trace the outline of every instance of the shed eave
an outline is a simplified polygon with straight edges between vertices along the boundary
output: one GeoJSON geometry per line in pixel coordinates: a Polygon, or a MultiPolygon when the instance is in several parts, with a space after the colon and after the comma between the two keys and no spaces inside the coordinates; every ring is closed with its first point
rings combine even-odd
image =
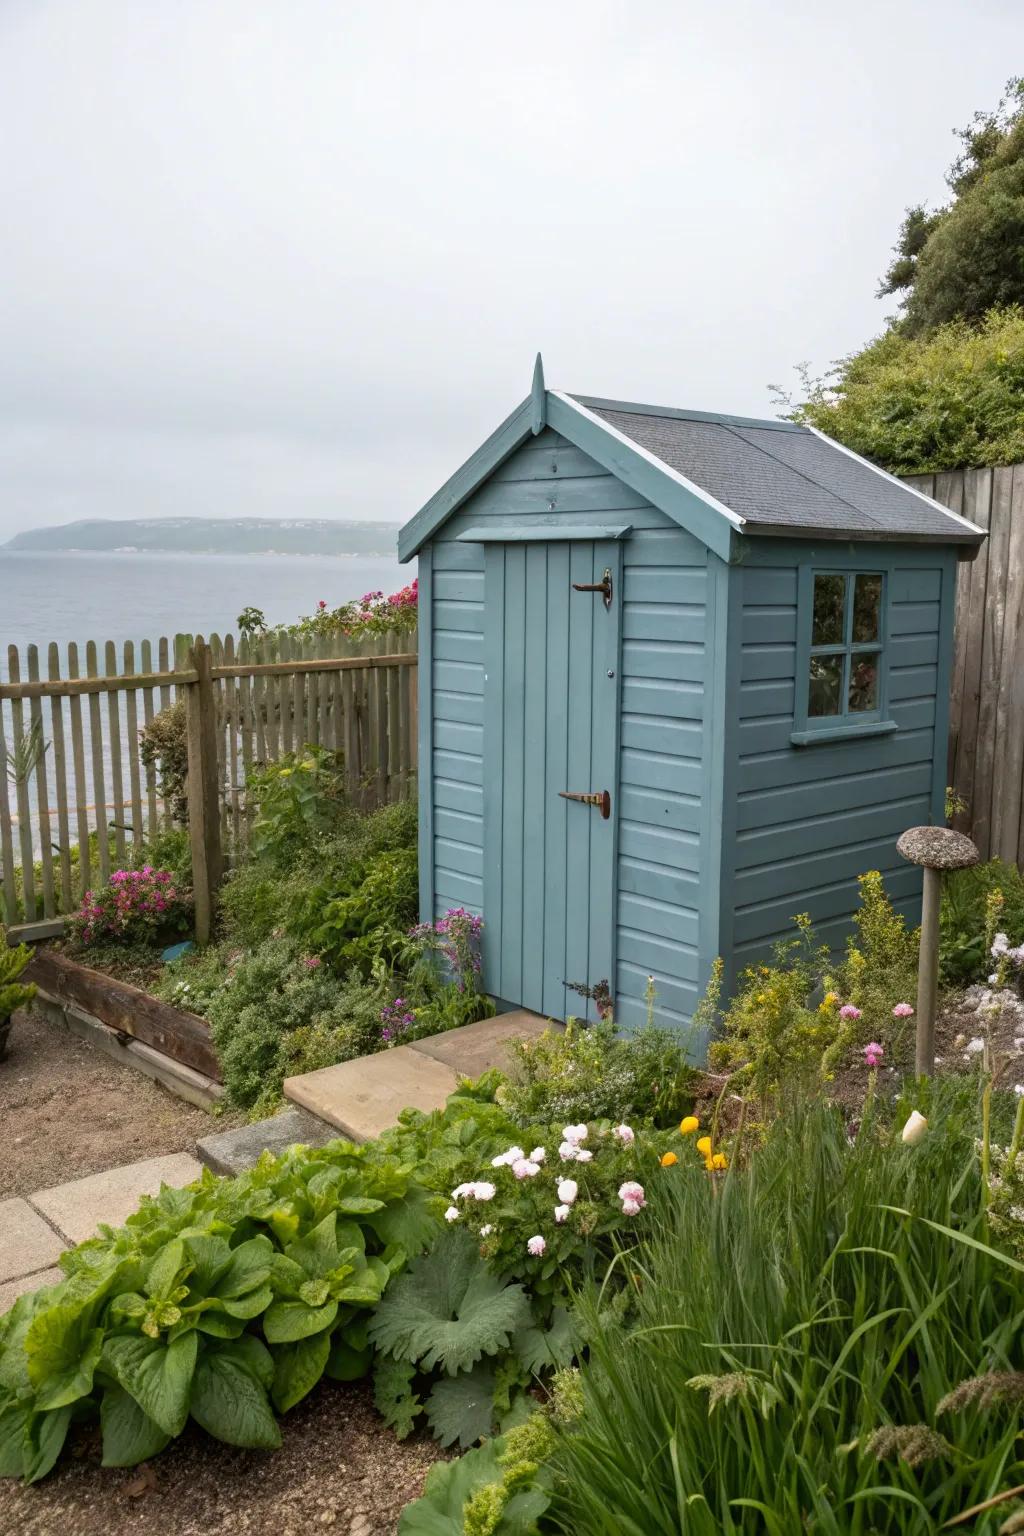
{"type": "Polygon", "coordinates": [[[956,532],[951,528],[948,536],[935,534],[919,535],[916,539],[910,535],[893,533],[890,537],[903,539],[909,542],[930,542],[934,543],[951,542],[982,542],[987,536],[987,530],[980,527],[908,483],[814,427],[810,426],[808,430],[832,448],[870,469],[876,474],[900,487],[942,514],[957,528],[956,532]]]}

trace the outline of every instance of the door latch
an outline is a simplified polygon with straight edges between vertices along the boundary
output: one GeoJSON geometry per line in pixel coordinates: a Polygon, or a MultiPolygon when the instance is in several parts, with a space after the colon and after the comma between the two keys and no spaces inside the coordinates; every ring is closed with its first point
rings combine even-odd
{"type": "Polygon", "coordinates": [[[599,809],[603,820],[609,819],[611,814],[611,797],[608,790],[594,792],[579,792],[559,791],[559,796],[568,800],[585,804],[599,809]]]}
{"type": "Polygon", "coordinates": [[[597,583],[572,583],[573,590],[583,592],[598,592],[602,594],[604,604],[607,610],[611,607],[613,596],[613,581],[611,569],[606,567],[601,581],[597,583]]]}

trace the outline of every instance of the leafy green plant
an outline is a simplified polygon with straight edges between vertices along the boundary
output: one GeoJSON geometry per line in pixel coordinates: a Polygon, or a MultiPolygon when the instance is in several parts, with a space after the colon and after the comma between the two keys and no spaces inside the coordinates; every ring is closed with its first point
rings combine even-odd
{"type": "Polygon", "coordinates": [[[188,760],[185,704],[183,698],[159,711],[140,733],[140,759],[146,770],[155,772],[161,796],[168,808],[174,821],[183,827],[188,825],[188,760]]]}
{"type": "Polygon", "coordinates": [[[0,925],[0,1062],[6,1057],[10,1018],[15,1010],[30,1003],[36,994],[35,984],[20,983],[18,979],[31,959],[32,952],[28,944],[8,947],[5,929],[0,925]]]}
{"type": "Polygon", "coordinates": [[[293,926],[292,930],[340,971],[356,966],[368,975],[378,961],[393,964],[409,950],[408,930],[415,917],[418,904],[417,852],[413,847],[382,851],[349,873],[345,889],[331,897],[323,887],[313,890],[293,926]]]}
{"type": "MultiPolygon", "coordinates": [[[[595,1287],[582,1298],[581,1315],[591,1354],[580,1375],[584,1407],[552,1455],[551,1529],[580,1536],[687,1531],[695,1536],[870,1532],[875,1536],[938,1531],[969,1509],[1024,1481],[1018,1417],[1009,1383],[1024,1389],[1024,1269],[986,1238],[977,1134],[980,1107],[971,1089],[970,1116],[963,1115],[964,1088],[936,1080],[924,1141],[902,1145],[898,1127],[869,1115],[852,1141],[841,1113],[819,1102],[779,1118],[738,1170],[713,1185],[695,1170],[657,1185],[652,1236],[637,1267],[642,1273],[629,1317],[616,1324],[595,1287]]],[[[974,1528],[994,1534],[1007,1511],[979,1515],[974,1528]]]]}
{"type": "Polygon", "coordinates": [[[216,1179],[207,1172],[192,1186],[147,1197],[122,1229],[101,1228],[101,1235],[63,1255],[61,1283],[20,1297],[0,1323],[0,1474],[38,1480],[55,1464],[73,1419],[99,1418],[105,1466],[129,1466],[155,1455],[193,1419],[212,1436],[241,1447],[267,1449],[280,1443],[274,1412],[287,1412],[326,1373],[347,1381],[370,1367],[364,1320],[409,1252],[416,1252],[432,1229],[421,1192],[407,1168],[348,1142],[313,1150],[295,1147],[278,1159],[266,1153],[255,1168],[235,1179],[216,1179]]]}
{"type": "Polygon", "coordinates": [[[1000,926],[1010,933],[1024,936],[1024,876],[1015,865],[995,859],[964,870],[952,872],[944,877],[940,924],[940,962],[942,978],[949,985],[985,980],[992,968],[990,949],[995,926],[1000,926]],[[988,922],[988,904],[997,895],[1000,903],[999,922],[994,926],[988,922]]]}
{"type": "Polygon", "coordinates": [[[368,1326],[368,1337],[388,1362],[378,1376],[376,1396],[378,1408],[397,1431],[407,1431],[422,1413],[436,1436],[445,1446],[457,1440],[464,1448],[491,1432],[498,1379],[493,1357],[502,1355],[530,1322],[530,1302],[521,1284],[506,1284],[489,1270],[467,1233],[445,1232],[429,1253],[413,1261],[375,1312],[368,1326]],[[422,1383],[437,1367],[441,1375],[421,1404],[422,1383]]]}
{"type": "MultiPolygon", "coordinates": [[[[387,597],[382,591],[373,591],[333,609],[322,599],[315,611],[291,625],[279,626],[277,632],[302,638],[342,634],[354,638],[395,633],[414,634],[417,625],[418,603],[418,578],[410,584],[387,597]]],[[[258,610],[247,609],[245,614],[256,615],[259,627],[264,627],[263,616],[258,610]]]]}
{"type": "Polygon", "coordinates": [[[571,1020],[564,1031],[549,1028],[539,1039],[509,1042],[510,1072],[499,1096],[512,1119],[519,1124],[550,1124],[561,1120],[570,1121],[637,1118],[662,1126],[674,1123],[691,1108],[699,1074],[688,1062],[685,1041],[675,1034],[649,1025],[630,1035],[621,1034],[610,1018],[588,1027],[571,1020]]]}
{"type": "Polygon", "coordinates": [[[345,801],[343,763],[340,755],[317,746],[307,746],[299,752],[287,754],[277,761],[251,771],[246,784],[247,799],[258,807],[251,835],[254,856],[280,863],[292,861],[328,830],[345,801]]]}
{"type": "Polygon", "coordinates": [[[556,1441],[546,1415],[536,1411],[524,1422],[453,1461],[436,1463],[428,1474],[422,1497],[405,1508],[399,1521],[398,1536],[535,1536],[538,1521],[548,1507],[546,1460],[556,1441]]]}

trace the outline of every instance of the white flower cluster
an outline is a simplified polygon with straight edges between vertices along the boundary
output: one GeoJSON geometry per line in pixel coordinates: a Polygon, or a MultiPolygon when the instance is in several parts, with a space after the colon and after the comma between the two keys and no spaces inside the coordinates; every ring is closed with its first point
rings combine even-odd
{"type": "MultiPolygon", "coordinates": [[[[537,1145],[528,1155],[522,1147],[515,1145],[490,1160],[494,1169],[508,1168],[518,1181],[533,1179],[541,1173],[546,1160],[546,1148],[537,1145]]],[[[496,1185],[488,1181],[470,1181],[459,1185],[451,1192],[452,1203],[445,1212],[445,1220],[453,1223],[462,1217],[464,1209],[457,1201],[489,1202],[496,1194],[496,1185]]],[[[561,1161],[585,1164],[593,1160],[593,1151],[582,1144],[588,1139],[589,1129],[585,1123],[563,1126],[559,1155],[561,1161]]],[[[563,1177],[557,1183],[558,1204],[553,1207],[554,1222],[560,1226],[567,1221],[578,1196],[579,1186],[573,1178],[563,1177]]],[[[646,1203],[643,1187],[634,1181],[626,1181],[619,1190],[623,1213],[630,1216],[638,1214],[646,1203]]],[[[625,1123],[613,1128],[612,1135],[624,1146],[631,1146],[635,1140],[635,1131],[625,1123]]],[[[548,1243],[542,1234],[536,1234],[527,1241],[527,1250],[533,1257],[542,1257],[548,1243]]],[[[485,1238],[495,1230],[489,1222],[479,1229],[480,1238],[485,1238]]]]}

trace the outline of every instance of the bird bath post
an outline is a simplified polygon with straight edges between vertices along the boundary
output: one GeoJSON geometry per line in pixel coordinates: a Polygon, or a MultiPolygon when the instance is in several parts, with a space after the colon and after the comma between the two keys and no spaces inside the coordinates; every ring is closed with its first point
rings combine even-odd
{"type": "Polygon", "coordinates": [[[980,860],[979,851],[971,839],[951,829],[937,826],[923,826],[909,829],[900,836],[896,849],[902,857],[922,867],[924,875],[916,1022],[916,1076],[931,1076],[934,1070],[934,1038],[938,983],[939,945],[939,920],[942,872],[972,866],[980,860]]]}

